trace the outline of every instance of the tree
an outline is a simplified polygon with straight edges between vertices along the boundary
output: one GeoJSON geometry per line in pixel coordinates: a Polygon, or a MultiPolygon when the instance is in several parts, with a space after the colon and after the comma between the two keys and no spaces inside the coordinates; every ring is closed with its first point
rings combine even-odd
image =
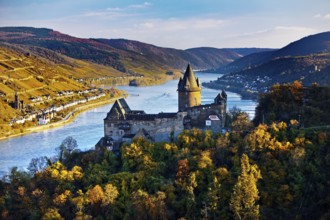
{"type": "Polygon", "coordinates": [[[155,195],[150,195],[146,192],[140,189],[138,190],[132,194],[133,206],[134,209],[136,214],[135,219],[158,219],[163,220],[168,219],[165,201],[166,197],[165,193],[161,191],[157,191],[155,195]]]}
{"type": "Polygon", "coordinates": [[[27,169],[31,172],[29,173],[34,174],[41,171],[45,169],[47,165],[47,161],[46,157],[38,157],[40,158],[35,158],[31,159],[31,163],[30,161],[29,165],[27,169]]]}
{"type": "Polygon", "coordinates": [[[58,155],[58,159],[61,163],[64,159],[66,159],[70,156],[72,152],[78,148],[78,146],[77,142],[73,137],[69,136],[62,141],[62,142],[60,146],[56,148],[56,151],[58,155]]]}
{"type": "Polygon", "coordinates": [[[256,183],[261,176],[259,169],[256,165],[250,165],[248,156],[245,154],[243,154],[241,160],[241,173],[235,186],[234,185],[234,190],[230,200],[230,209],[234,214],[235,219],[259,219],[259,205],[256,204],[259,198],[258,191],[256,183]]]}
{"type": "Polygon", "coordinates": [[[119,193],[116,186],[114,186],[110,183],[105,186],[104,195],[104,197],[102,201],[102,206],[106,206],[114,203],[115,199],[118,197],[119,193]]]}
{"type": "Polygon", "coordinates": [[[95,187],[89,190],[87,194],[88,194],[89,201],[92,205],[95,204],[101,204],[102,200],[106,199],[105,198],[103,189],[98,185],[95,186],[95,187]]]}
{"type": "Polygon", "coordinates": [[[55,220],[62,220],[65,218],[62,218],[62,217],[58,211],[58,209],[54,208],[49,208],[42,218],[42,220],[52,219],[55,220]]]}
{"type": "Polygon", "coordinates": [[[234,118],[233,116],[233,121],[231,125],[231,128],[234,133],[243,133],[249,131],[252,127],[253,126],[249,118],[249,115],[245,112],[239,112],[234,118]]]}

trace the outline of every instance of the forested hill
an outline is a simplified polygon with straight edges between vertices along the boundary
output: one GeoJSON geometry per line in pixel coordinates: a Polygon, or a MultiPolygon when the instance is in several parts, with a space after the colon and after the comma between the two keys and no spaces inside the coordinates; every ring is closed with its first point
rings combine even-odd
{"type": "Polygon", "coordinates": [[[206,85],[213,88],[222,88],[227,87],[228,90],[235,91],[243,94],[250,95],[265,91],[271,86],[276,83],[290,83],[296,80],[302,81],[306,85],[311,85],[315,82],[323,86],[330,85],[330,32],[326,32],[309,36],[292,43],[278,50],[261,52],[248,55],[233,62],[217,70],[227,75],[213,82],[206,85]]]}
{"type": "Polygon", "coordinates": [[[169,48],[164,48],[136,41],[119,39],[115,40],[101,39],[85,39],[73,37],[50,29],[42,28],[18,27],[2,27],[0,30],[0,42],[4,42],[11,43],[43,47],[66,55],[75,58],[94,62],[100,64],[110,66],[124,73],[135,73],[145,75],[150,75],[165,74],[167,71],[184,69],[189,62],[196,69],[213,70],[223,66],[241,57],[246,54],[253,52],[268,49],[245,48],[241,50],[236,49],[196,48],[185,50],[181,50],[169,48]]]}

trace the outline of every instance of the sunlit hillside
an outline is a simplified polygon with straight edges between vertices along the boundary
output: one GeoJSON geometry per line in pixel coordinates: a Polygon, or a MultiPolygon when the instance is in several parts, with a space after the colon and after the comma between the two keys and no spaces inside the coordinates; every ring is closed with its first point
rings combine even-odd
{"type": "MultiPolygon", "coordinates": [[[[63,105],[74,100],[80,100],[84,98],[97,95],[98,91],[90,92],[93,87],[104,80],[111,79],[115,79],[124,75],[124,74],[110,67],[97,64],[86,61],[76,60],[46,49],[37,47],[0,43],[0,123],[1,133],[6,133],[18,126],[10,127],[11,120],[26,117],[34,112],[48,108],[46,107],[63,105]],[[24,103],[21,111],[14,108],[15,93],[17,92],[20,102],[24,103]]],[[[33,124],[24,126],[30,126],[33,124]]]]}

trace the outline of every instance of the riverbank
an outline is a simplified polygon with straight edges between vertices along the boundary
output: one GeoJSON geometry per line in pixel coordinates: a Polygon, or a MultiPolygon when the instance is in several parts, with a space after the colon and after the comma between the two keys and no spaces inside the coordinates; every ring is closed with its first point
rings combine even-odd
{"type": "Polygon", "coordinates": [[[24,132],[19,133],[11,134],[4,137],[0,137],[0,140],[4,140],[7,139],[21,136],[26,135],[32,133],[39,132],[54,128],[60,127],[70,123],[81,113],[88,110],[101,106],[113,103],[116,99],[127,96],[125,94],[124,96],[118,97],[113,98],[105,100],[104,99],[100,100],[93,101],[92,103],[85,104],[81,106],[79,106],[74,110],[68,113],[62,120],[44,125],[39,125],[32,127],[27,128],[22,131],[24,132]]]}
{"type": "Polygon", "coordinates": [[[214,83],[216,82],[206,82],[202,83],[203,86],[207,88],[219,90],[221,90],[223,89],[230,92],[236,93],[240,95],[241,95],[242,99],[247,100],[254,100],[254,101],[258,100],[259,93],[250,91],[245,89],[241,86],[234,85],[233,83],[224,83],[216,81],[218,82],[214,83]]]}

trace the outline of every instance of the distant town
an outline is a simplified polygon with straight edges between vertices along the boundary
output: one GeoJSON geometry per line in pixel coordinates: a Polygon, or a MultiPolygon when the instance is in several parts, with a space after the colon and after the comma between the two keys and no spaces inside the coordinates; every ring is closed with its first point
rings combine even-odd
{"type": "Polygon", "coordinates": [[[85,95],[90,94],[90,95],[77,100],[71,101],[65,104],[53,105],[49,107],[39,110],[33,110],[33,105],[38,104],[42,104],[46,101],[52,100],[52,98],[48,95],[41,96],[37,97],[32,97],[28,100],[30,100],[32,104],[25,105],[23,101],[19,99],[19,94],[16,92],[14,101],[9,103],[12,107],[24,113],[24,115],[10,120],[10,125],[18,124],[22,124],[28,121],[32,121],[36,119],[39,125],[43,125],[47,124],[60,112],[71,107],[98,99],[105,96],[103,89],[99,88],[92,88],[94,89],[89,89],[77,91],[73,91],[69,90],[65,91],[61,91],[57,93],[57,97],[63,97],[67,96],[67,97],[75,95],[85,95]]]}

